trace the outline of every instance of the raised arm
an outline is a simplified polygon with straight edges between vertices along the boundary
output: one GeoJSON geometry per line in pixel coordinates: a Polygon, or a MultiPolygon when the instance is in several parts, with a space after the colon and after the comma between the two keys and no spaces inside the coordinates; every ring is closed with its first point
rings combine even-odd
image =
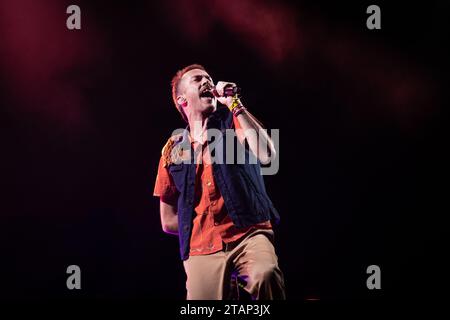
{"type": "Polygon", "coordinates": [[[240,142],[242,143],[247,140],[249,147],[252,152],[259,160],[262,164],[266,164],[270,163],[272,158],[276,156],[276,152],[273,141],[267,133],[267,132],[260,123],[248,110],[245,110],[235,117],[234,116],[234,121],[236,129],[236,134],[240,142]]]}
{"type": "MultiPolygon", "coordinates": [[[[252,153],[257,157],[262,164],[268,164],[277,155],[273,141],[264,129],[262,125],[249,111],[243,108],[237,115],[233,117],[236,130],[236,134],[240,142],[242,143],[246,140],[252,153]]],[[[219,81],[216,87],[217,92],[220,96],[218,98],[219,102],[226,105],[231,111],[235,105],[242,106],[242,105],[239,99],[235,97],[223,97],[224,88],[229,87],[235,87],[234,83],[219,81]]]]}

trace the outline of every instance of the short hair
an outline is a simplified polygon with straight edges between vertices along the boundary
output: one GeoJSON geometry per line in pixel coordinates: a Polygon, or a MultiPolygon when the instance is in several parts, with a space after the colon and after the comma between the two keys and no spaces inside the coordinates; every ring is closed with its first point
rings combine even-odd
{"type": "Polygon", "coordinates": [[[179,94],[181,78],[183,77],[183,75],[189,71],[196,69],[199,69],[205,71],[207,70],[201,65],[199,64],[192,64],[182,69],[177,71],[171,82],[172,92],[172,96],[175,106],[180,113],[183,119],[187,122],[188,122],[186,115],[183,110],[182,106],[179,105],[177,101],[177,97],[179,94]]]}

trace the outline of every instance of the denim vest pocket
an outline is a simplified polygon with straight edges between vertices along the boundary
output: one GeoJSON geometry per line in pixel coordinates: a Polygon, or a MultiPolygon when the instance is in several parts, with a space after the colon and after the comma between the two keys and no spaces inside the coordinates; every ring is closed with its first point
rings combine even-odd
{"type": "Polygon", "coordinates": [[[179,192],[182,192],[184,185],[184,180],[186,172],[186,166],[182,164],[173,164],[169,166],[169,172],[172,177],[175,184],[179,192]]]}
{"type": "Polygon", "coordinates": [[[173,164],[169,166],[169,171],[171,172],[175,171],[179,171],[183,169],[183,164],[173,164]]]}

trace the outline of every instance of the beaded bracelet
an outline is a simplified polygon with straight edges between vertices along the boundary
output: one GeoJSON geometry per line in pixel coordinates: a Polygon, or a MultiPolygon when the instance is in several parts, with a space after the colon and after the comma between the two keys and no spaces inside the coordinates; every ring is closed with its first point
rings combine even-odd
{"type": "Polygon", "coordinates": [[[232,112],[233,112],[233,116],[236,117],[244,111],[247,110],[242,104],[238,107],[234,108],[232,112]]]}

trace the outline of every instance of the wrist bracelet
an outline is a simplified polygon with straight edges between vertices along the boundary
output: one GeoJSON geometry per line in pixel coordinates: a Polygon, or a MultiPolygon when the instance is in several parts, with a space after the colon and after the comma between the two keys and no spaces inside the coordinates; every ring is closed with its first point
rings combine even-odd
{"type": "Polygon", "coordinates": [[[244,111],[247,110],[242,104],[240,106],[235,108],[232,112],[233,112],[233,116],[236,117],[244,111]]]}
{"type": "Polygon", "coordinates": [[[236,94],[233,98],[232,103],[229,107],[229,110],[233,112],[234,109],[240,106],[242,106],[242,104],[240,100],[236,94]]]}

